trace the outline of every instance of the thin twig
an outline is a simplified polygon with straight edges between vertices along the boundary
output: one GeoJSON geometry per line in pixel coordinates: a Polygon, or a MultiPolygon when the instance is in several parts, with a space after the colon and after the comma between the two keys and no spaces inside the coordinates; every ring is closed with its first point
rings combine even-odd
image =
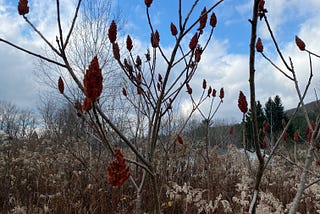
{"type": "Polygon", "coordinates": [[[63,49],[66,48],[66,47],[68,43],[73,30],[75,25],[79,10],[81,3],[82,0],[79,0],[77,6],[74,17],[73,18],[71,26],[69,32],[68,32],[66,40],[63,45],[63,49]]]}
{"type": "Polygon", "coordinates": [[[277,42],[275,38],[272,30],[269,23],[266,15],[264,14],[263,16],[269,32],[275,46],[278,54],[280,57],[282,61],[289,71],[293,72],[292,68],[290,67],[289,66],[284,58],[277,42]]]}
{"type": "Polygon", "coordinates": [[[26,53],[36,57],[42,59],[46,61],[57,65],[62,67],[67,68],[67,66],[66,65],[53,60],[43,56],[35,53],[19,46],[12,43],[4,39],[0,38],[0,42],[3,42],[13,47],[26,53]]]}
{"type": "Polygon", "coordinates": [[[61,56],[61,53],[50,43],[38,29],[32,24],[26,16],[23,16],[23,17],[25,20],[31,27],[42,39],[57,55],[61,56]]]}
{"type": "Polygon", "coordinates": [[[60,42],[62,49],[64,49],[63,40],[63,35],[60,16],[61,15],[60,12],[60,1],[58,0],[56,0],[57,12],[57,20],[59,32],[60,38],[60,42]]]}
{"type": "Polygon", "coordinates": [[[262,52],[263,53],[261,53],[264,58],[274,67],[279,71],[285,76],[289,79],[293,81],[295,80],[291,77],[280,68],[270,59],[262,52]]]}

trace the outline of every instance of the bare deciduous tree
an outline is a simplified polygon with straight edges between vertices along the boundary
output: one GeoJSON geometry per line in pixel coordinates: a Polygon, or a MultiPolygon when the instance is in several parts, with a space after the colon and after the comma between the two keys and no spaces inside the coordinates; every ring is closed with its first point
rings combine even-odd
{"type": "MultiPolygon", "coordinates": [[[[180,0],[177,9],[179,19],[177,23],[171,23],[170,29],[175,43],[169,54],[165,54],[160,43],[160,32],[154,28],[150,18],[150,9],[153,0],[145,0],[146,12],[151,34],[151,51],[146,54],[146,63],[142,64],[142,57],[133,54],[134,43],[128,35],[126,42],[128,53],[125,57],[120,51],[119,44],[121,43],[117,38],[117,23],[113,21],[108,30],[109,41],[112,45],[113,56],[130,83],[136,88],[136,94],[127,94],[125,87],[122,92],[129,101],[133,100],[130,96],[139,97],[143,100],[144,105],[140,106],[133,105],[146,119],[147,126],[145,143],[147,147],[147,154],[143,154],[127,137],[126,133],[119,129],[113,120],[103,109],[102,103],[99,101],[103,86],[101,69],[105,62],[99,55],[99,50],[95,50],[89,58],[93,58],[87,70],[88,62],[82,63],[86,66],[81,68],[84,74],[83,82],[69,55],[67,49],[71,43],[82,0],[78,1],[69,29],[63,29],[60,11],[60,1],[56,0],[58,33],[55,44],[50,43],[47,39],[26,16],[29,12],[28,1],[19,0],[18,12],[30,26],[41,38],[56,57],[52,58],[35,53],[1,38],[0,41],[20,50],[65,69],[62,76],[59,80],[58,88],[61,94],[70,102],[75,104],[73,93],[65,80],[70,77],[79,90],[86,96],[81,104],[76,106],[89,123],[94,127],[99,138],[115,156],[116,160],[109,165],[108,169],[109,173],[108,177],[111,185],[121,185],[130,175],[124,161],[123,155],[110,141],[107,131],[109,130],[117,134],[120,139],[125,143],[138,160],[126,160],[142,168],[143,174],[147,173],[151,181],[155,212],[160,214],[160,196],[158,168],[156,164],[155,157],[158,145],[159,131],[164,119],[171,110],[174,103],[181,91],[186,87],[190,94],[189,83],[196,71],[213,33],[217,20],[213,11],[223,0],[217,2],[204,8],[198,18],[191,20],[191,15],[200,1],[194,1],[186,14],[182,14],[182,1],[180,0]],[[165,69],[157,70],[157,66],[160,62],[164,63],[165,69]],[[208,37],[204,38],[203,30],[210,28],[208,37]],[[193,35],[191,41],[185,40],[189,34],[193,35]],[[176,67],[181,73],[174,76],[176,67]],[[182,43],[187,42],[190,46],[185,48],[182,43]],[[204,44],[200,44],[200,37],[204,39],[204,44]],[[210,26],[207,26],[208,18],[210,26]]],[[[178,135],[177,141],[183,144],[183,139],[178,135]]],[[[137,193],[143,187],[136,184],[137,193]]]]}
{"type": "Polygon", "coordinates": [[[253,6],[253,15],[250,21],[251,25],[250,56],[249,70],[250,76],[250,97],[251,111],[254,145],[256,154],[259,161],[257,172],[255,178],[254,192],[252,198],[249,210],[249,213],[253,214],[255,213],[260,190],[260,185],[265,171],[270,161],[276,153],[278,147],[291,122],[299,108],[302,108],[308,125],[310,135],[309,144],[298,188],[294,199],[290,207],[290,214],[296,213],[302,195],[307,185],[307,173],[314,158],[314,146],[318,143],[319,135],[320,121],[319,119],[312,125],[304,104],[304,99],[308,91],[313,75],[312,57],[319,57],[319,55],[313,53],[305,48],[305,44],[300,38],[296,36],[295,41],[299,49],[308,53],[309,61],[309,76],[305,88],[303,89],[299,86],[293,61],[289,56],[289,61],[285,60],[285,59],[273,32],[267,17],[268,10],[266,9],[264,0],[255,0],[253,6]],[[255,53],[256,51],[262,55],[275,69],[286,77],[288,81],[292,82],[299,98],[299,102],[292,116],[288,122],[283,125],[283,131],[275,142],[267,159],[260,149],[258,124],[256,108],[255,89],[256,88],[255,81],[255,53]],[[275,51],[278,55],[284,68],[283,69],[264,54],[263,47],[262,41],[259,37],[257,40],[257,25],[259,19],[264,21],[272,41],[275,47],[275,51]]]}
{"type": "Polygon", "coordinates": [[[2,130],[11,137],[16,138],[18,138],[29,139],[32,135],[35,130],[36,126],[36,119],[32,112],[26,109],[21,110],[17,106],[12,103],[1,101],[0,102],[0,130],[2,130]]]}

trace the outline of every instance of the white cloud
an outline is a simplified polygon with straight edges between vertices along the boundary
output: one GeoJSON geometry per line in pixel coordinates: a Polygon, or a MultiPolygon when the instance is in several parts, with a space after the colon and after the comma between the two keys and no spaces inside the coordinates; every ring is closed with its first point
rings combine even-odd
{"type": "MultiPolygon", "coordinates": [[[[34,67],[35,58],[12,47],[1,42],[0,63],[1,67],[0,78],[0,98],[26,108],[36,108],[38,94],[41,89],[39,84],[36,80],[34,73],[35,65],[34,67]]],[[[11,42],[36,53],[43,53],[44,42],[40,38],[28,25],[21,15],[20,17],[17,11],[17,6],[2,0],[0,3],[0,20],[0,37],[11,42]]],[[[50,14],[56,14],[55,2],[53,6],[51,1],[36,0],[29,3],[30,11],[27,16],[33,23],[43,34],[47,38],[49,42],[55,42],[55,38],[58,34],[56,22],[56,18],[50,14]]],[[[68,26],[71,22],[70,17],[73,13],[72,7],[73,1],[64,0],[59,2],[66,8],[62,10],[62,17],[63,26],[68,26]]]]}
{"type": "MultiPolygon", "coordinates": [[[[223,86],[225,90],[225,98],[216,118],[223,118],[239,120],[242,116],[237,107],[237,101],[240,89],[244,92],[249,102],[249,72],[248,67],[249,59],[247,54],[235,54],[232,49],[233,43],[232,38],[214,39],[203,56],[197,74],[191,83],[195,93],[200,93],[202,81],[205,77],[209,85],[213,86],[218,91],[223,86]]],[[[296,0],[287,1],[267,0],[265,5],[269,11],[268,16],[275,33],[279,39],[285,58],[292,57],[301,87],[305,86],[308,75],[308,58],[306,54],[300,52],[294,44],[294,31],[305,41],[308,49],[320,53],[320,15],[318,11],[320,0],[308,0],[304,1],[296,0]],[[294,30],[290,34],[283,30],[289,23],[294,30]]],[[[17,104],[33,106],[37,97],[38,86],[34,79],[32,72],[33,68],[33,58],[1,43],[0,64],[2,68],[0,74],[0,99],[12,99],[17,104]]],[[[256,89],[257,99],[261,101],[263,105],[269,97],[273,97],[278,94],[281,98],[285,107],[290,108],[296,106],[297,98],[293,83],[287,80],[259,55],[257,55],[256,74],[256,89]]],[[[8,5],[4,0],[0,0],[0,36],[39,52],[43,44],[37,35],[32,32],[28,32],[24,20],[16,13],[16,6],[8,5]]],[[[49,41],[55,41],[55,36],[58,35],[55,16],[55,5],[51,5],[51,1],[36,0],[30,2],[30,13],[28,17],[35,22],[48,38],[49,41]]],[[[251,17],[252,0],[242,0],[243,4],[235,3],[235,8],[238,13],[234,16],[239,16],[243,22],[238,24],[248,25],[247,18],[251,17]]],[[[281,64],[279,58],[274,55],[275,50],[269,39],[263,22],[259,22],[259,36],[266,38],[265,50],[277,64],[281,64]]],[[[314,65],[314,81],[306,101],[314,100],[313,88],[319,87],[319,59],[313,59],[314,65]]],[[[66,8],[63,15],[64,26],[69,25],[73,14],[73,1],[63,0],[61,5],[66,8]]],[[[149,41],[138,41],[134,38],[134,45],[142,50],[142,57],[149,41]]],[[[128,21],[125,26],[126,30],[133,31],[138,27],[133,25],[128,15],[128,21]]],[[[145,17],[144,10],[138,3],[135,11],[139,12],[135,15],[145,17]]],[[[182,99],[181,104],[190,110],[190,101],[182,99]]],[[[219,21],[219,27],[225,24],[219,21]]],[[[170,48],[164,48],[167,53],[170,48]]],[[[165,66],[159,65],[160,70],[165,66]]],[[[149,39],[149,32],[145,32],[149,39]]],[[[161,34],[161,39],[166,35],[161,34]]],[[[161,17],[156,13],[156,17],[161,17]]],[[[219,7],[223,8],[223,4],[219,7]]],[[[239,17],[231,17],[235,19],[239,17]]]]}

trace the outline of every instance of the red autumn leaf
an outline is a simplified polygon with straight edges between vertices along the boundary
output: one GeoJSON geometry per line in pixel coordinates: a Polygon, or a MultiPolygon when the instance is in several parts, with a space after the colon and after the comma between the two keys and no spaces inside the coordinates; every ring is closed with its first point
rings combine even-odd
{"type": "Polygon", "coordinates": [[[132,40],[130,36],[128,34],[126,41],[126,46],[128,51],[131,51],[133,47],[132,40]]]}
{"type": "Polygon", "coordinates": [[[123,86],[122,90],[122,94],[125,96],[127,96],[127,92],[125,88],[123,86]]]}
{"type": "Polygon", "coordinates": [[[61,94],[65,93],[64,92],[64,83],[61,77],[61,75],[58,80],[58,88],[61,94]]]}
{"type": "Polygon", "coordinates": [[[171,34],[174,36],[176,36],[178,33],[176,26],[172,23],[170,25],[171,34]]]}
{"type": "Polygon", "coordinates": [[[210,18],[210,24],[212,27],[213,29],[215,27],[217,23],[217,19],[215,13],[213,12],[210,18]]]}
{"type": "Polygon", "coordinates": [[[150,7],[153,1],[154,0],[145,0],[145,5],[148,7],[150,7]]]}
{"type": "Polygon", "coordinates": [[[256,47],[257,52],[258,52],[262,53],[263,51],[263,46],[260,36],[257,40],[256,47]]]}
{"type": "Polygon", "coordinates": [[[153,48],[155,48],[159,47],[160,38],[159,33],[157,30],[153,33],[151,33],[151,44],[153,48]]]}
{"type": "Polygon", "coordinates": [[[208,17],[207,11],[205,6],[201,13],[200,18],[199,24],[200,24],[199,28],[198,29],[200,32],[201,35],[204,28],[205,28],[208,17]]]}
{"type": "Polygon", "coordinates": [[[299,130],[297,129],[294,134],[294,142],[297,143],[298,142],[299,134],[299,130]]]}
{"type": "Polygon", "coordinates": [[[124,184],[126,180],[130,177],[130,171],[128,166],[126,165],[124,157],[120,150],[121,149],[115,149],[114,154],[115,158],[116,156],[116,161],[115,159],[112,163],[111,162],[107,168],[108,176],[108,183],[113,186],[120,186],[124,184]]]}
{"type": "Polygon", "coordinates": [[[19,0],[18,7],[18,11],[19,15],[24,15],[28,13],[29,13],[28,0],[19,0]]]}
{"type": "Polygon", "coordinates": [[[98,59],[96,55],[91,62],[88,69],[87,68],[86,73],[84,77],[84,90],[85,96],[93,102],[95,102],[98,98],[100,95],[102,91],[102,83],[103,79],[100,67],[99,66],[98,59]]]}
{"type": "Polygon", "coordinates": [[[222,100],[224,97],[224,88],[221,88],[220,91],[219,98],[222,100]]]}
{"type": "Polygon", "coordinates": [[[114,57],[116,60],[120,60],[120,51],[119,46],[117,42],[114,42],[112,45],[113,49],[113,53],[114,57]]]}
{"type": "Polygon", "coordinates": [[[189,46],[190,49],[193,50],[197,47],[198,41],[198,33],[195,33],[195,34],[190,41],[189,46]]]}
{"type": "Polygon", "coordinates": [[[246,96],[242,93],[244,92],[240,91],[238,101],[238,106],[241,112],[245,114],[246,112],[247,114],[248,108],[248,104],[246,98],[246,96]]]}
{"type": "Polygon", "coordinates": [[[117,26],[114,20],[111,22],[110,28],[109,26],[108,33],[109,40],[112,44],[113,43],[116,41],[117,35],[117,26]]]}
{"type": "Polygon", "coordinates": [[[183,140],[181,136],[181,135],[178,134],[177,136],[177,140],[179,144],[183,144],[183,140]]]}
{"type": "Polygon", "coordinates": [[[192,95],[190,94],[192,94],[192,89],[188,83],[186,83],[187,90],[188,94],[192,95]]]}
{"type": "Polygon", "coordinates": [[[203,88],[205,90],[207,86],[207,83],[205,79],[203,79],[202,89],[203,88]]]}
{"type": "Polygon", "coordinates": [[[298,36],[295,36],[295,42],[298,47],[301,51],[304,51],[306,46],[304,42],[303,43],[303,39],[302,41],[298,36]]]}

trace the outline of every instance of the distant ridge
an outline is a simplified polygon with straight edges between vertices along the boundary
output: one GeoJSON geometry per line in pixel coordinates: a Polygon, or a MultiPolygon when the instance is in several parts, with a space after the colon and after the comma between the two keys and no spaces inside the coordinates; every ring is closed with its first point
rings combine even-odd
{"type": "MultiPolygon", "coordinates": [[[[320,113],[320,101],[315,101],[305,104],[306,110],[307,108],[308,113],[320,113]]],[[[291,116],[294,113],[295,109],[296,108],[291,108],[293,109],[286,110],[287,116],[291,116]]],[[[302,115],[303,113],[301,108],[300,108],[297,114],[298,115],[302,115]]]]}

